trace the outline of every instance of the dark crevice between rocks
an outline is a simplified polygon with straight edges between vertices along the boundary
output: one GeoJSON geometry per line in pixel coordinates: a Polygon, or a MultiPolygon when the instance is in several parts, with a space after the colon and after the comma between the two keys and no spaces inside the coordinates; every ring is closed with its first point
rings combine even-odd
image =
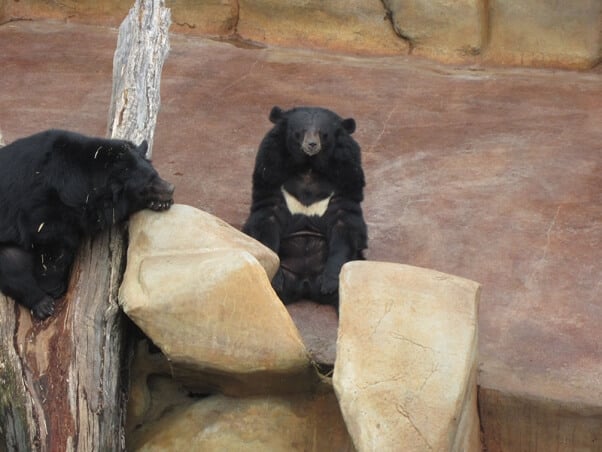
{"type": "Polygon", "coordinates": [[[481,46],[480,53],[482,54],[486,51],[490,41],[491,37],[491,13],[490,0],[482,0],[480,3],[481,12],[480,10],[481,18],[481,46]]]}
{"type": "Polygon", "coordinates": [[[3,20],[2,21],[0,16],[0,26],[6,25],[13,22],[28,21],[33,21],[33,19],[28,17],[9,17],[3,20]]]}
{"type": "Polygon", "coordinates": [[[323,377],[332,378],[333,373],[334,369],[334,364],[326,363],[319,363],[314,361],[313,364],[318,373],[323,377]]]}
{"type": "Polygon", "coordinates": [[[256,50],[263,49],[267,47],[265,44],[254,41],[244,38],[237,33],[235,33],[225,36],[220,36],[209,38],[217,42],[222,42],[233,45],[235,47],[250,50],[256,50]]]}
{"type": "Polygon", "coordinates": [[[385,14],[383,19],[389,22],[395,34],[403,40],[408,43],[409,49],[408,53],[411,55],[414,49],[415,45],[415,40],[410,36],[404,33],[403,30],[399,29],[395,24],[393,11],[390,9],[386,3],[386,0],[381,0],[381,2],[385,11],[385,14]]]}
{"type": "Polygon", "coordinates": [[[268,47],[261,43],[244,38],[238,32],[238,26],[240,18],[240,5],[238,0],[231,0],[231,15],[232,21],[228,28],[231,30],[230,34],[213,38],[216,41],[227,43],[239,48],[252,50],[255,49],[262,49],[268,47]]]}
{"type": "Polygon", "coordinates": [[[174,22],[174,24],[181,27],[185,27],[192,30],[196,28],[196,24],[192,24],[187,22],[174,22]]]}
{"type": "Polygon", "coordinates": [[[232,12],[232,18],[233,23],[231,28],[233,32],[233,34],[238,35],[238,25],[240,18],[240,7],[239,0],[231,0],[232,12]]]}

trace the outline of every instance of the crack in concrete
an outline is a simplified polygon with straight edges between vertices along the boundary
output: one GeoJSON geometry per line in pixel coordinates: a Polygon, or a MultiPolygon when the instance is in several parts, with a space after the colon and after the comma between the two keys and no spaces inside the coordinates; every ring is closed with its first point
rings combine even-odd
{"type": "Polygon", "coordinates": [[[249,70],[244,74],[235,80],[230,83],[220,90],[217,97],[221,97],[222,94],[233,87],[237,85],[247,78],[251,75],[255,67],[259,61],[259,59],[256,59],[252,64],[249,70]]]}
{"type": "Polygon", "coordinates": [[[408,338],[401,334],[397,333],[392,333],[391,336],[392,338],[407,342],[420,348],[436,353],[436,349],[435,351],[432,347],[429,347],[414,341],[408,338]]]}
{"type": "Polygon", "coordinates": [[[395,105],[389,112],[383,124],[380,132],[375,139],[371,146],[369,147],[368,152],[370,152],[371,153],[378,143],[384,134],[387,128],[387,126],[393,114],[397,109],[397,105],[395,105]]]}
{"type": "Polygon", "coordinates": [[[179,22],[175,21],[174,24],[175,24],[182,27],[186,27],[190,29],[194,29],[196,28],[196,24],[194,24],[186,22],[179,22]]]}
{"type": "Polygon", "coordinates": [[[386,303],[385,307],[385,311],[376,324],[372,330],[370,337],[373,337],[376,333],[385,317],[389,314],[391,310],[393,305],[393,301],[390,301],[386,303]]]}
{"type": "Polygon", "coordinates": [[[438,371],[439,367],[439,366],[438,362],[434,362],[430,373],[426,376],[422,384],[419,389],[420,392],[422,392],[427,383],[434,374],[438,371]]]}
{"type": "Polygon", "coordinates": [[[421,431],[409,413],[401,403],[396,403],[396,410],[405,418],[406,418],[416,432],[422,439],[428,448],[428,450],[433,450],[432,446],[426,437],[421,431]]]}
{"type": "Polygon", "coordinates": [[[540,272],[544,266],[547,260],[548,251],[551,243],[552,232],[555,226],[561,209],[561,205],[559,205],[556,210],[554,216],[548,226],[546,233],[546,242],[543,249],[542,256],[535,263],[532,270],[525,281],[525,285],[528,286],[535,280],[540,272]]]}

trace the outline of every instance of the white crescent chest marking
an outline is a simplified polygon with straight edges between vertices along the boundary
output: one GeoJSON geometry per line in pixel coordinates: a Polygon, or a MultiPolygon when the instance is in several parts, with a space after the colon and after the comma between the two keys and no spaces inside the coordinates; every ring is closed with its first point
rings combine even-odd
{"type": "Polygon", "coordinates": [[[300,202],[296,197],[289,193],[282,186],[281,188],[285,201],[286,205],[291,214],[301,214],[307,216],[315,216],[322,217],[325,213],[328,207],[330,199],[331,199],[334,193],[331,193],[328,197],[307,206],[300,202]]]}

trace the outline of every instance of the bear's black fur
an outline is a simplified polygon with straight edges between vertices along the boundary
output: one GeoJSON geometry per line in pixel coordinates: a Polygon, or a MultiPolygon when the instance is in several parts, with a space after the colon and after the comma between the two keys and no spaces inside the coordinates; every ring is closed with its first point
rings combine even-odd
{"type": "Polygon", "coordinates": [[[343,119],[329,109],[301,107],[285,111],[275,106],[270,113],[270,121],[275,124],[261,142],[254,167],[251,213],[243,228],[244,232],[260,241],[279,255],[281,264],[271,283],[284,304],[305,298],[318,302],[338,306],[338,290],[339,274],[343,264],[352,260],[363,259],[363,251],[367,246],[367,229],[360,204],[363,200],[364,176],[362,168],[360,147],[351,135],[355,130],[355,119],[343,119]]]}
{"type": "Polygon", "coordinates": [[[95,138],[60,130],[49,130],[16,141],[0,149],[0,290],[31,310],[35,317],[43,320],[54,312],[54,299],[63,295],[67,288],[70,269],[82,238],[126,219],[134,212],[147,208],[158,211],[168,209],[173,202],[173,186],[160,178],[150,161],[146,159],[147,142],[143,141],[139,146],[123,140],[95,138]]]}

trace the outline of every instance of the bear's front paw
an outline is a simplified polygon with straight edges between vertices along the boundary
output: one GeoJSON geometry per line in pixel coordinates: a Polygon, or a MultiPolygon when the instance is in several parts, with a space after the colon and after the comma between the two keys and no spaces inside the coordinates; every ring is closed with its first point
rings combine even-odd
{"type": "Polygon", "coordinates": [[[333,276],[324,274],[320,276],[321,282],[320,289],[321,294],[326,295],[334,293],[338,290],[339,281],[338,280],[338,276],[333,276]]]}
{"type": "Polygon", "coordinates": [[[45,297],[37,303],[31,310],[35,318],[40,319],[38,320],[43,320],[50,316],[54,313],[54,305],[55,301],[50,297],[45,297]]]}

